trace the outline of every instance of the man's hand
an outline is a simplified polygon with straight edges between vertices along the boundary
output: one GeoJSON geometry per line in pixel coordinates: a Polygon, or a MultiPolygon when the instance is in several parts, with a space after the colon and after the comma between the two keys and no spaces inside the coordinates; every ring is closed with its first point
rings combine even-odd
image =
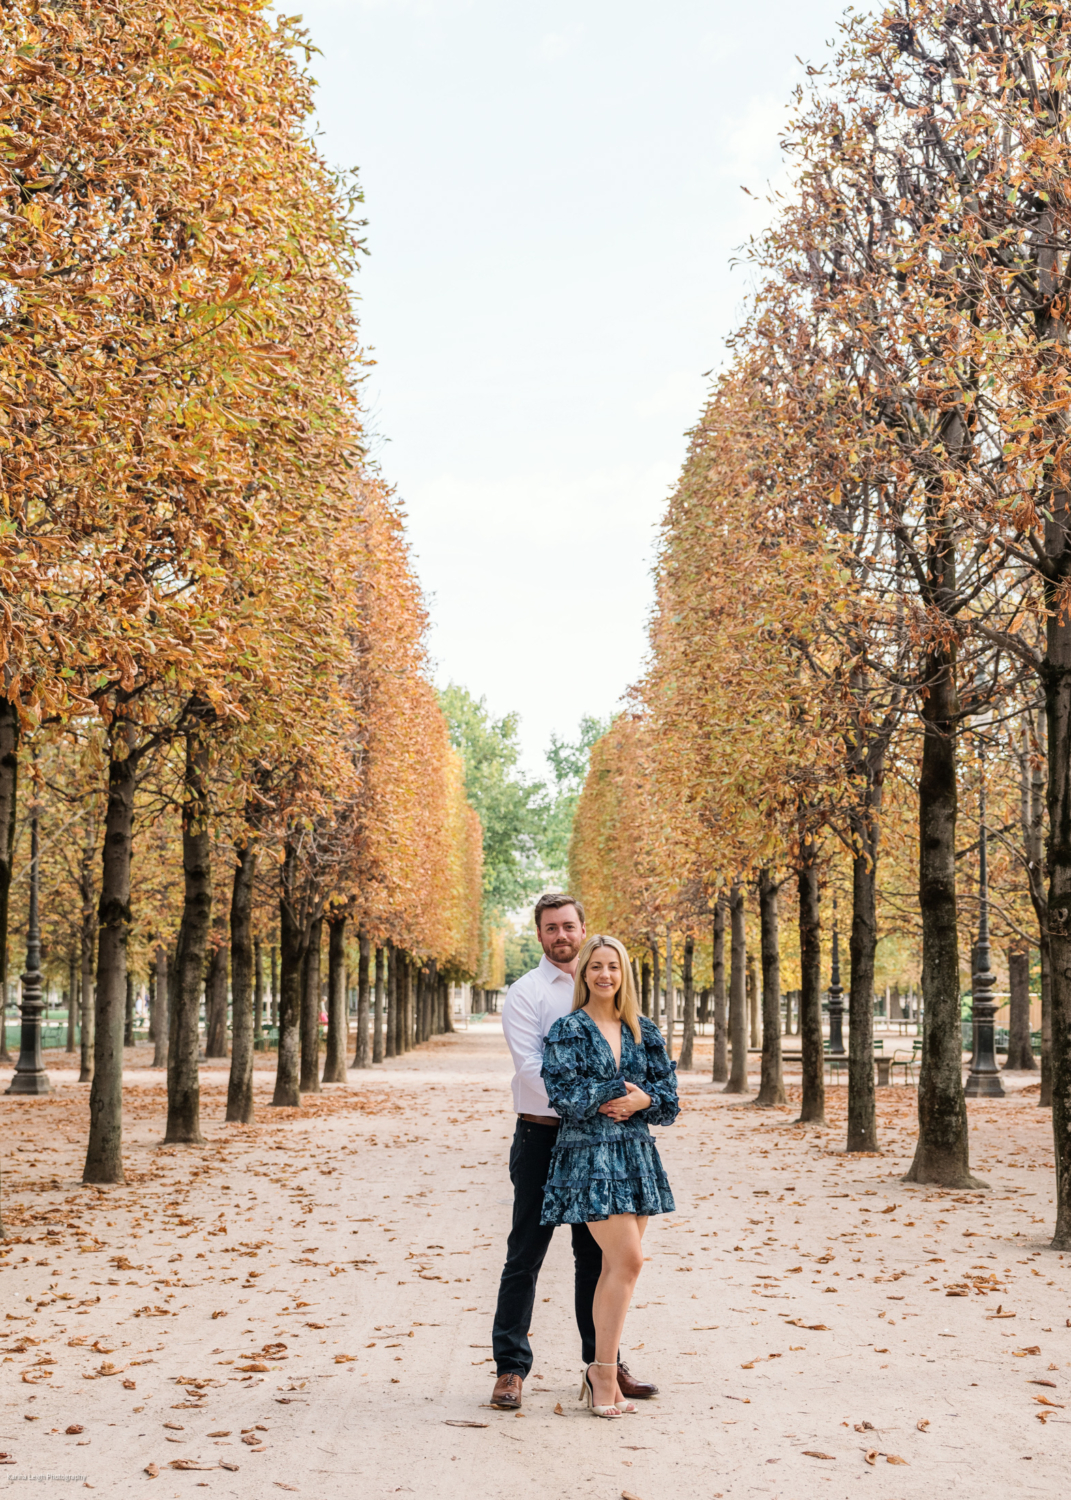
{"type": "Polygon", "coordinates": [[[625,1121],[632,1115],[649,1107],[652,1103],[650,1096],[634,1084],[626,1080],[625,1085],[627,1092],[625,1096],[612,1099],[600,1106],[599,1111],[618,1123],[625,1121]]]}

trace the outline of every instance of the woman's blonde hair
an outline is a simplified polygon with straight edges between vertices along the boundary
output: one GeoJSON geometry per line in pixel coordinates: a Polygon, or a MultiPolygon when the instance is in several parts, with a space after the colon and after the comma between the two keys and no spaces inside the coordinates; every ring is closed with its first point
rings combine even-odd
{"type": "Polygon", "coordinates": [[[628,1026],[637,1045],[641,1042],[638,1001],[632,966],[624,945],[617,939],[609,935],[597,934],[588,938],[580,952],[574,984],[572,1011],[585,1008],[591,995],[586,980],[586,972],[592,956],[598,948],[607,947],[616,951],[620,961],[622,973],[622,981],[615,997],[615,1011],[623,1025],[628,1026]]]}

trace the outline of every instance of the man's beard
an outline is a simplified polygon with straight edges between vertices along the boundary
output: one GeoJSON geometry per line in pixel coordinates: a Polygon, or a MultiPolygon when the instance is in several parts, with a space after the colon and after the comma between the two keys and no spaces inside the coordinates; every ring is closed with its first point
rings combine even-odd
{"type": "Polygon", "coordinates": [[[569,939],[562,939],[552,942],[550,952],[552,957],[560,960],[571,961],[578,953],[581,945],[572,943],[569,939]]]}

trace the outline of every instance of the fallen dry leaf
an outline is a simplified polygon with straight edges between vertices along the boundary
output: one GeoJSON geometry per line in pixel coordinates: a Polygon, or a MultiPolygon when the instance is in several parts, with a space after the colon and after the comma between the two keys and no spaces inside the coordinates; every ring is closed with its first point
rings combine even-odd
{"type": "Polygon", "coordinates": [[[444,1419],[444,1425],[449,1425],[454,1427],[477,1428],[486,1428],[489,1424],[478,1421],[466,1419],[444,1419]]]}
{"type": "Polygon", "coordinates": [[[564,1411],[560,1402],[557,1402],[554,1409],[554,1414],[560,1415],[564,1415],[564,1411]]]}
{"type": "Polygon", "coordinates": [[[864,1456],[864,1460],[869,1466],[874,1466],[879,1456],[878,1450],[869,1450],[864,1456]]]}
{"type": "Polygon", "coordinates": [[[624,1489],[621,1493],[621,1500],[640,1500],[640,1498],[633,1493],[624,1489]]]}
{"type": "Polygon", "coordinates": [[[1060,1403],[1055,1403],[1046,1396],[1040,1395],[1032,1398],[1036,1403],[1050,1408],[1065,1409],[1064,1405],[1060,1403]]]}
{"type": "Polygon", "coordinates": [[[803,1450],[804,1456],[809,1456],[816,1459],[834,1461],[836,1455],[832,1455],[816,1450],[803,1450]]]}
{"type": "Polygon", "coordinates": [[[888,1464],[907,1466],[907,1460],[897,1455],[887,1455],[886,1460],[888,1464]]]}
{"type": "Polygon", "coordinates": [[[861,1433],[875,1430],[873,1424],[865,1420],[855,1424],[855,1430],[861,1433]]]}
{"type": "Polygon", "coordinates": [[[1056,1388],[1056,1383],[1050,1380],[1039,1378],[1033,1378],[1028,1381],[1028,1383],[1051,1388],[1056,1388]]]}
{"type": "Polygon", "coordinates": [[[154,1463],[151,1462],[146,1465],[144,1471],[146,1475],[153,1478],[158,1477],[159,1473],[158,1466],[154,1463]]]}
{"type": "Polygon", "coordinates": [[[335,1364],[341,1364],[355,1361],[358,1357],[345,1354],[335,1354],[335,1364]]]}
{"type": "Polygon", "coordinates": [[[226,1470],[233,1472],[239,1471],[239,1465],[233,1462],[221,1459],[219,1462],[219,1467],[226,1470]]]}
{"type": "Polygon", "coordinates": [[[191,1471],[192,1470],[199,1471],[210,1470],[218,1466],[211,1464],[205,1464],[193,1459],[174,1459],[169,1464],[169,1468],[177,1470],[191,1471]]]}
{"type": "Polygon", "coordinates": [[[136,1382],[132,1379],[127,1378],[122,1381],[123,1389],[132,1390],[136,1389],[136,1382]]]}
{"type": "Polygon", "coordinates": [[[70,1424],[65,1430],[65,1435],[76,1435],[81,1434],[84,1430],[84,1426],[80,1424],[70,1424]]]}
{"type": "Polygon", "coordinates": [[[266,1363],[259,1361],[255,1361],[248,1364],[235,1366],[235,1368],[240,1371],[246,1373],[266,1373],[270,1372],[270,1368],[266,1363]]]}
{"type": "Polygon", "coordinates": [[[212,1320],[227,1317],[227,1311],[223,1310],[217,1310],[212,1312],[211,1316],[212,1320]]]}
{"type": "Polygon", "coordinates": [[[220,1430],[208,1433],[209,1438],[222,1438],[230,1436],[232,1430],[220,1430]]]}
{"type": "Polygon", "coordinates": [[[917,1430],[920,1432],[926,1432],[930,1424],[930,1419],[919,1419],[916,1424],[917,1430]]]}

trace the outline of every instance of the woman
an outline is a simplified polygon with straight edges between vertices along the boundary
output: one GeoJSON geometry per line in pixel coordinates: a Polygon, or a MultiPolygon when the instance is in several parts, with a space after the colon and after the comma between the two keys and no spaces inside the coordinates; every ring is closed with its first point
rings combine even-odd
{"type": "Polygon", "coordinates": [[[572,1013],[554,1022],[546,1039],[542,1072],[550,1104],[562,1119],[544,1192],[543,1225],[586,1223],[602,1252],[603,1264],[593,1303],[597,1359],[586,1369],[580,1394],[596,1416],[614,1418],[637,1409],[622,1397],[617,1382],[617,1359],[625,1318],[643,1262],[642,1237],[650,1214],[675,1211],[671,1191],[648,1125],[672,1123],[678,1112],[676,1078],[659,1029],[639,1013],[631,965],[623,945],[613,937],[598,934],[588,939],[578,957],[572,1013]]]}

